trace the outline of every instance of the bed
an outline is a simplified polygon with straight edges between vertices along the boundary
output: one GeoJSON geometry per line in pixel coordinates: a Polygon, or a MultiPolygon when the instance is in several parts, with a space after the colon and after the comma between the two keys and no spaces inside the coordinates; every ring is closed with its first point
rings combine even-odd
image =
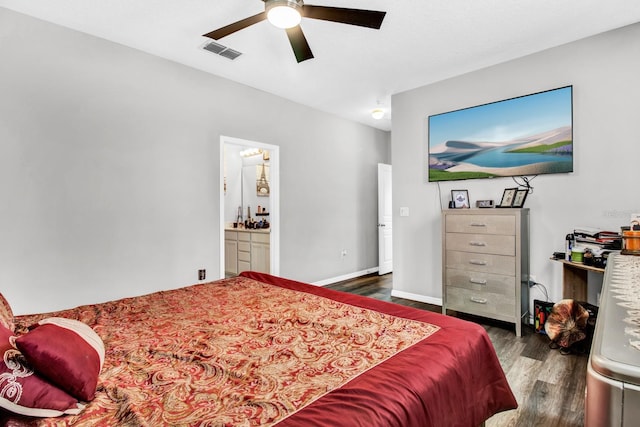
{"type": "Polygon", "coordinates": [[[27,338],[44,319],[57,318],[74,319],[91,327],[104,343],[104,359],[98,371],[95,395],[88,403],[79,399],[79,413],[50,417],[28,417],[1,410],[2,425],[65,426],[105,425],[144,426],[356,426],[377,427],[478,426],[495,413],[518,407],[485,329],[476,324],[447,316],[255,272],[244,272],[240,276],[178,289],[50,313],[15,316],[14,336],[27,338]]]}

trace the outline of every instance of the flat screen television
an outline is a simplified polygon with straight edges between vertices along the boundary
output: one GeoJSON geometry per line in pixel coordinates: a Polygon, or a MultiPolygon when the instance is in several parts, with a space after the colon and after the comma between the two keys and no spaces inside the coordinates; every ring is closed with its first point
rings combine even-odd
{"type": "Polygon", "coordinates": [[[428,178],[429,182],[483,178],[519,176],[573,172],[572,85],[559,88],[440,114],[428,116],[428,178]]]}

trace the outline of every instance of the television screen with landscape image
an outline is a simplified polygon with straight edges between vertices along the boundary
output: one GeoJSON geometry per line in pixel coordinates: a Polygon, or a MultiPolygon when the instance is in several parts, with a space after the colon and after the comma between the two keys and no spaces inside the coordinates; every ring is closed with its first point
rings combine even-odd
{"type": "Polygon", "coordinates": [[[572,91],[572,85],[555,89],[445,113],[429,116],[428,121],[428,178],[430,182],[482,178],[517,176],[573,172],[572,91]]]}

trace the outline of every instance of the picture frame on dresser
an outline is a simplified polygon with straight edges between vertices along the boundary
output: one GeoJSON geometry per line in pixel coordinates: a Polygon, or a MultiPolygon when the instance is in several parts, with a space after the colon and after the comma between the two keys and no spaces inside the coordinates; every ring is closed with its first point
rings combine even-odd
{"type": "Polygon", "coordinates": [[[453,207],[457,209],[464,208],[470,208],[470,204],[469,199],[468,190],[451,190],[451,195],[454,205],[453,207]]]}
{"type": "Polygon", "coordinates": [[[518,208],[522,208],[524,205],[526,198],[528,194],[528,189],[524,188],[526,189],[518,189],[515,194],[513,198],[513,201],[511,207],[518,208]]]}
{"type": "Polygon", "coordinates": [[[516,188],[508,188],[504,190],[502,198],[500,204],[496,207],[501,208],[507,208],[512,207],[513,202],[515,196],[518,189],[516,188]]]}

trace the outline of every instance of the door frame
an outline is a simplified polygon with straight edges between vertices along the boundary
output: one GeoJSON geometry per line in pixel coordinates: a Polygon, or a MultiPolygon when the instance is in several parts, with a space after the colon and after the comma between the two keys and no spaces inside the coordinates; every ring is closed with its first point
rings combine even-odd
{"type": "Polygon", "coordinates": [[[224,178],[224,165],[225,159],[224,148],[226,144],[247,147],[258,148],[269,150],[270,158],[270,180],[269,184],[270,206],[270,213],[269,217],[270,225],[270,274],[278,276],[280,265],[280,245],[279,184],[279,146],[221,135],[219,143],[220,161],[219,169],[220,173],[219,181],[220,185],[219,190],[219,203],[220,209],[219,213],[220,239],[219,245],[220,257],[220,278],[225,278],[225,250],[224,246],[225,242],[224,233],[225,229],[224,178]]]}
{"type": "Polygon", "coordinates": [[[393,254],[392,243],[389,248],[385,244],[387,239],[393,240],[393,227],[392,182],[392,165],[379,163],[378,166],[378,210],[377,217],[378,259],[378,274],[381,275],[389,273],[393,271],[393,254]],[[390,177],[387,183],[385,176],[390,177]]]}

